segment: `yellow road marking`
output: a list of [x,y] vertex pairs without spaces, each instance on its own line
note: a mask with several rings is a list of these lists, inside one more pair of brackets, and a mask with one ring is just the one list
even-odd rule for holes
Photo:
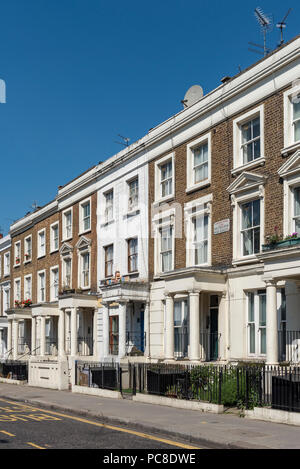
[[10,433],[3,430],[1,430],[0,433],[6,434],[6,435],[10,436],[15,437],[15,435]]
[[47,449],[43,447],[41,447],[33,443],[29,442],[27,442],[27,444],[39,449]]
[[[134,435],[143,438],[147,439],[161,442],[169,445],[178,447],[186,449],[201,449],[198,447],[196,447],[166,439],[150,435],[140,432],[110,425],[105,424],[92,421],[82,418],[68,415],[57,412],[47,410],[43,410],[30,406],[26,405],[27,409],[36,410],[48,413],[80,422],[85,423],[92,425],[117,431]],[[0,398],[0,400],[7,403],[11,403],[11,402]],[[24,406],[25,405],[14,402],[14,405]]]

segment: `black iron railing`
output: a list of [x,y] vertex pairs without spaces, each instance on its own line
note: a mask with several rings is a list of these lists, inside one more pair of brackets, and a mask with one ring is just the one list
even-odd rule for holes
[[28,363],[15,360],[6,360],[0,362],[0,376],[9,379],[25,381],[29,380],[28,379]]
[[80,386],[84,386],[111,390],[122,391],[122,371],[120,365],[117,363],[106,363],[86,362],[76,361],[75,372],[75,384]]
[[300,363],[300,331],[290,331],[282,330],[278,332],[278,341],[279,357],[279,361],[293,363]]

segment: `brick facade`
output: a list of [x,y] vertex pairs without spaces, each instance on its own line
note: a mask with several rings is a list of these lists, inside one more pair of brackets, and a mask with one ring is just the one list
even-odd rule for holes
[[[192,140],[196,139],[209,131],[211,136],[211,184],[188,194],[186,193],[187,181],[186,173],[187,169],[187,146],[191,140],[173,149],[175,155],[174,159],[175,173],[175,194],[174,201],[184,207],[184,204],[208,194],[213,194],[212,213],[212,231],[211,235],[212,247],[212,267],[230,266],[232,262],[232,210],[230,198],[227,189],[234,179],[231,173],[233,166],[233,120],[252,110],[260,104],[264,104],[264,121],[265,165],[250,169],[250,172],[267,176],[265,187],[265,236],[273,234],[275,225],[281,234],[283,229],[283,188],[277,172],[284,161],[280,151],[284,147],[283,134],[283,95],[284,89],[253,106],[243,110],[240,114],[234,116],[207,130],[203,134],[195,135]],[[186,240],[184,236],[175,240],[175,269],[185,268],[186,264]],[[149,208],[153,204],[155,191],[155,162],[166,155],[162,154],[154,160],[149,163]],[[216,235],[212,234],[214,223],[228,218],[230,219],[230,231]],[[153,278],[154,270],[154,239],[149,237],[149,268],[150,278]],[[151,227],[151,210],[149,210],[149,223]],[[184,222],[184,217],[182,217],[182,227]]]

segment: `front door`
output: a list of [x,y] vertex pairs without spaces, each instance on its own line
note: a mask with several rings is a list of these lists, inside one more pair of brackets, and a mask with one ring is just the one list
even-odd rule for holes
[[212,295],[210,298],[210,361],[214,361],[218,359],[218,304],[219,300],[217,295]]

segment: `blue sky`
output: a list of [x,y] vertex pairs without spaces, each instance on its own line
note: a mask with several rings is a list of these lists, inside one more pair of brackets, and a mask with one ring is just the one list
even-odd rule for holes
[[[118,134],[128,137],[132,143],[145,134],[150,129],[182,109],[181,101],[190,85],[200,84],[206,93],[218,86],[222,77],[235,74],[258,60],[260,56],[248,51],[248,42],[262,43],[262,35],[254,15],[254,8],[260,6],[266,14],[273,14],[275,22],[280,21],[289,8],[294,8],[288,18],[285,39],[290,40],[299,33],[300,4],[298,0],[291,0],[287,3],[274,0],[270,1],[164,0],[141,1],[63,0],[11,0],[1,3],[0,24],[0,78],[6,81],[7,103],[0,105],[0,169],[1,173],[0,196],[1,203],[0,220],[1,231],[6,234],[12,221],[24,216],[35,200],[41,206],[55,197],[58,185],[62,185],[92,166],[121,150]],[[279,32],[275,27],[268,35],[268,45],[274,50],[279,40]]]

